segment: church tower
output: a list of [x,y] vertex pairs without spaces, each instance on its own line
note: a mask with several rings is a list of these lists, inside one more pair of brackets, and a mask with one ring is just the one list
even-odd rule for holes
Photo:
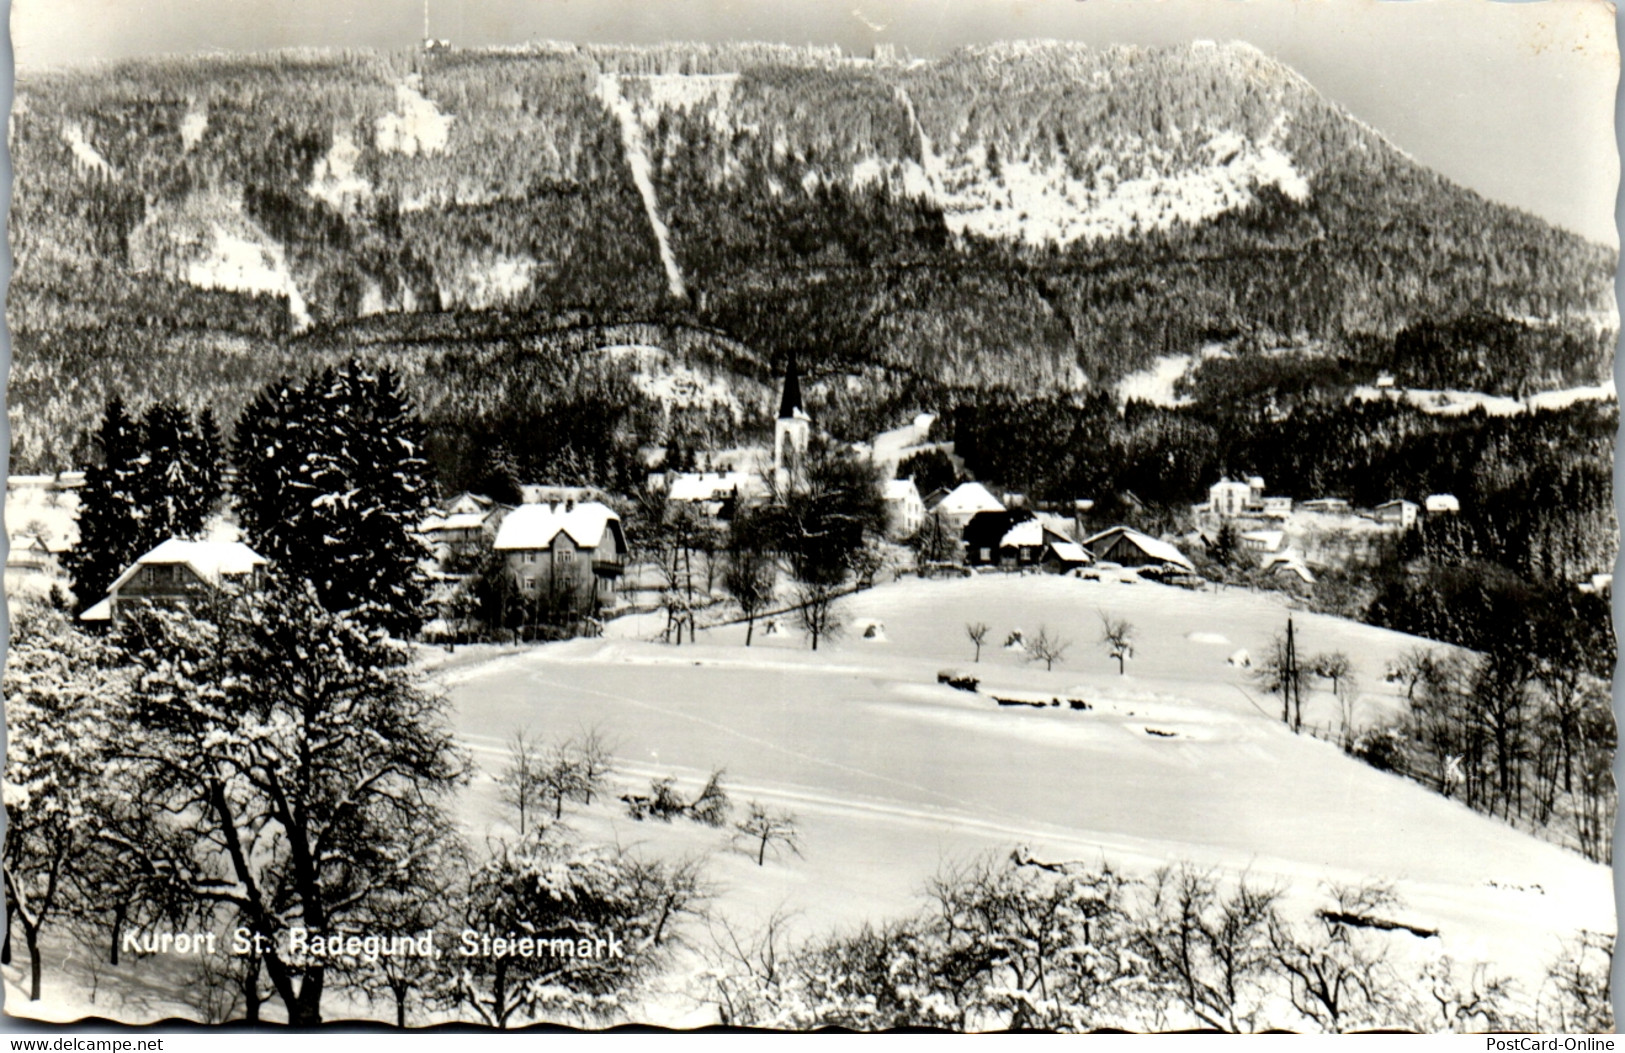
[[802,463],[808,447],[811,421],[803,406],[798,370],[795,356],[792,351],[788,358],[780,407],[775,425],[774,448],[774,478],[779,492],[787,491],[800,476]]

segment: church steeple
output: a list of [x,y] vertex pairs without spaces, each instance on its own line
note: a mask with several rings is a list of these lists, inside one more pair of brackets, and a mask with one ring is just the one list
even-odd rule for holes
[[810,437],[810,418],[803,405],[799,374],[795,355],[793,351],[788,356],[778,417],[775,423],[774,448],[774,465],[775,479],[780,492],[786,492],[797,485]]
[[791,420],[808,416],[803,406],[797,363],[793,350],[788,356],[780,407],[778,415],[779,420]]

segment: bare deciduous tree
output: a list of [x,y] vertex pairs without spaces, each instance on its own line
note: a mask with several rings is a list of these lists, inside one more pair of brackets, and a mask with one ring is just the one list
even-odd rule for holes
[[812,650],[816,651],[821,640],[838,636],[842,626],[836,606],[840,594],[835,586],[821,584],[804,583],[797,586],[795,616],[800,627],[809,636]]
[[979,663],[980,653],[990,628],[985,622],[967,623],[965,629],[967,636],[975,648],[975,661]]
[[1133,625],[1124,619],[1114,618],[1102,611],[1098,613],[1102,624],[1101,642],[1107,649],[1110,657],[1118,661],[1120,677],[1126,673],[1126,659],[1131,657],[1135,630]]
[[540,803],[542,792],[540,781],[541,755],[540,747],[526,729],[518,729],[510,737],[508,747],[508,763],[497,776],[499,800],[514,811],[517,819],[516,826],[521,837],[528,833],[532,813]]
[[1041,661],[1045,663],[1046,671],[1052,670],[1054,662],[1061,660],[1071,645],[1070,641],[1051,634],[1047,627],[1041,626],[1037,637],[1026,643],[1029,661]]
[[767,852],[770,847],[781,848],[799,857],[801,853],[799,833],[795,815],[785,812],[771,812],[755,801],[750,803],[749,816],[734,825],[739,835],[754,846],[754,852],[758,866],[764,865]]

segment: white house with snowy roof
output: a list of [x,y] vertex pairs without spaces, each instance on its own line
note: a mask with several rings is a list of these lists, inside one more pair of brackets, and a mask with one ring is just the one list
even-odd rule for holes
[[883,486],[883,498],[887,514],[887,533],[894,538],[906,538],[917,534],[924,521],[926,508],[914,479],[888,479]]
[[505,558],[514,587],[528,601],[546,601],[586,612],[614,604],[617,585],[627,563],[628,549],[619,515],[600,501],[524,504],[504,516],[493,547]]
[[176,606],[192,602],[229,585],[253,587],[269,561],[240,541],[194,540],[171,538],[140,557],[113,582],[106,597],[83,612],[80,617],[83,621],[116,623],[121,609],[135,603]]
[[982,512],[1001,512],[1006,510],[1005,505],[996,498],[983,484],[973,481],[960,484],[929,509],[932,514],[939,517],[956,533],[961,533],[973,517]]

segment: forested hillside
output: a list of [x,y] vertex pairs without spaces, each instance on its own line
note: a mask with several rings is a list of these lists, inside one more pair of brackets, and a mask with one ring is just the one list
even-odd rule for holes
[[[1611,369],[1613,253],[1444,181],[1328,102],[1293,72],[1246,45],[1098,49],[1047,43],[966,49],[933,61],[872,61],[769,45],[540,48],[446,54],[333,52],[152,60],[21,77],[13,119],[15,276],[7,311],[17,345],[11,399],[14,469],[64,468],[82,455],[82,433],[110,392],[139,403],[157,390],[231,415],[259,382],[362,346],[397,363],[422,398],[489,387],[493,368],[544,386],[555,359],[515,366],[528,348],[583,348],[596,328],[649,323],[712,366],[761,381],[791,349],[828,388],[813,394],[855,428],[958,388],[1002,388],[1019,397],[1108,385],[1157,358],[1220,343],[1235,348],[1317,347],[1356,383],[1393,368],[1405,382],[1513,393],[1599,381]],[[658,426],[724,433],[751,420],[674,421]],[[467,448],[480,429],[448,424]],[[859,394],[834,379],[856,374]]]

